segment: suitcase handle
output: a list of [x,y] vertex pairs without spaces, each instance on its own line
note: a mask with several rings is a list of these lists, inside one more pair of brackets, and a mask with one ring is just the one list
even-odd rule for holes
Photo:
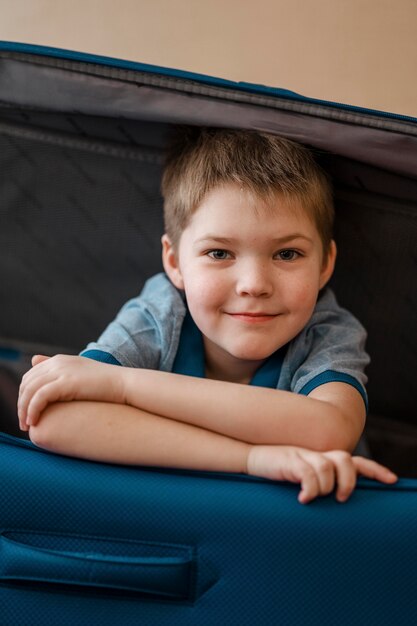
[[139,592],[179,600],[190,599],[194,565],[192,548],[183,547],[183,553],[175,556],[138,556],[132,557],[108,555],[90,551],[80,552],[45,549],[11,539],[3,534],[0,537],[0,581],[28,582],[73,585],[96,589],[101,588]]

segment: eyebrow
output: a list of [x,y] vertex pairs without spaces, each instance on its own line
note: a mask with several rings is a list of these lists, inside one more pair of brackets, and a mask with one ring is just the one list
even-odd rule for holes
[[[270,239],[274,245],[278,245],[282,244],[298,239],[302,239],[312,243],[313,241],[312,239],[300,233],[292,233],[282,237]],[[239,240],[235,238],[229,238],[221,237],[213,234],[209,234],[204,237],[197,240],[195,243],[207,242],[212,241],[224,244],[230,244],[234,243]]]

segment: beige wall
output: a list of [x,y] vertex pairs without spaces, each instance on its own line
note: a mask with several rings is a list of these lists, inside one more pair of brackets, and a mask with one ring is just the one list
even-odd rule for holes
[[417,116],[417,0],[117,0],[0,0],[0,39],[46,45],[99,54],[207,74],[220,77],[287,88],[307,96],[409,115]]

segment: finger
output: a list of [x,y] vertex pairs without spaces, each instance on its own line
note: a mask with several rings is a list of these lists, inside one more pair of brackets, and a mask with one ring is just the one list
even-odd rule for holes
[[365,477],[386,483],[391,484],[398,480],[398,476],[386,467],[372,460],[361,457],[353,457],[353,462],[358,472]]
[[34,426],[39,420],[40,415],[47,406],[47,405],[56,401],[60,398],[58,385],[56,385],[54,381],[43,386],[39,389],[36,392],[32,397],[28,405],[26,422],[27,426]]
[[24,392],[28,385],[32,383],[37,377],[41,376],[44,372],[42,367],[32,367],[31,369],[27,370],[23,376],[20,383],[19,392],[21,394]]
[[47,382],[45,375],[45,370],[41,367],[39,368],[33,368],[25,373],[20,384],[19,391],[18,402],[17,404],[19,421],[26,423],[27,413],[27,407],[31,397],[33,396],[37,389]]
[[26,425],[26,421],[20,418],[19,413],[19,409],[17,409],[19,425],[20,430],[25,431],[26,431],[30,428]]
[[335,451],[333,452],[325,453],[333,462],[335,470],[337,484],[336,495],[336,499],[340,502],[345,502],[351,495],[356,485],[357,477],[357,471],[350,454],[344,451]]
[[17,408],[17,413],[19,425],[19,428],[22,430],[26,430],[26,421],[27,417],[26,412],[25,413],[19,405]]
[[[27,412],[27,407],[31,397],[36,391],[40,385],[39,379],[42,377],[29,375],[28,371],[24,376],[22,380],[19,388],[19,392],[17,406],[18,415],[19,421],[21,425],[26,424]],[[31,372],[34,370],[30,370],[30,374]]]
[[21,384],[19,391],[18,406],[18,412],[19,422],[28,426],[27,422],[29,405],[33,398],[38,392],[41,389],[51,382],[51,378],[49,373],[45,374],[41,369],[37,374],[31,375],[25,375],[25,382]]
[[318,495],[320,491],[318,480],[314,467],[307,461],[304,455],[300,454],[300,450],[291,448],[287,451],[291,453],[286,455],[281,459],[278,459],[278,463],[279,479],[301,484],[301,489],[298,496],[298,501],[303,504],[308,503]]
[[319,485],[319,491],[320,495],[327,495],[334,490],[336,477],[334,464],[331,459],[326,457],[325,454],[305,450],[303,455],[307,456],[308,462],[314,467]]
[[19,390],[17,405],[17,412],[19,424],[21,430],[25,430],[26,422],[26,406],[25,393],[22,383]]
[[315,469],[308,463],[304,461],[300,465],[300,472],[299,479],[301,482],[301,490],[298,497],[298,501],[303,504],[306,504],[315,498],[320,494],[320,487],[317,475]]
[[52,357],[50,357],[43,355],[34,355],[31,360],[32,366],[34,366]]

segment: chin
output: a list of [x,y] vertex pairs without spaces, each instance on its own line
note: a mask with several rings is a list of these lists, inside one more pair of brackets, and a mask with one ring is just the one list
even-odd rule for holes
[[248,348],[246,345],[243,349],[237,349],[230,351],[230,354],[237,359],[241,360],[250,361],[263,361],[273,354],[278,348],[269,349],[252,348]]

